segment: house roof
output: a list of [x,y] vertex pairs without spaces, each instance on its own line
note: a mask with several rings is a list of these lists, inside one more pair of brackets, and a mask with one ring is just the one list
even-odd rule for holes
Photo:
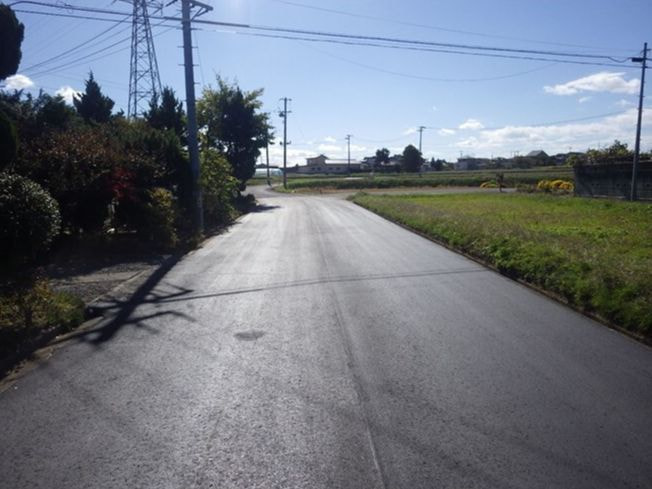
[[535,150],[530,152],[525,156],[528,157],[548,157],[547,153],[546,153],[542,150]]

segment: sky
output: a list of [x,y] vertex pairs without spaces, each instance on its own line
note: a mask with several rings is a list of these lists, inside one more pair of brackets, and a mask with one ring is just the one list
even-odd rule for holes
[[[418,126],[424,126],[422,145],[424,157],[455,161],[459,156],[506,157],[541,149],[550,154],[609,146],[617,138],[633,147],[641,68],[629,58],[641,55],[644,41],[652,41],[652,3],[648,0],[397,0],[205,0],[214,10],[200,17],[204,20],[440,43],[555,52],[543,61],[311,41],[254,35],[259,31],[202,24],[193,32],[197,96],[219,76],[248,90],[263,88],[262,102],[278,137],[282,139],[281,98],[290,97],[288,121],[288,165],[305,164],[305,158],[323,153],[331,158],[347,157],[346,134],[351,134],[351,156],[360,159],[383,147],[400,154],[407,144],[419,145]],[[127,109],[130,56],[130,24],[49,16],[19,10],[84,15],[96,15],[26,3],[13,6],[25,28],[22,61],[17,75],[6,80],[4,89],[21,88],[36,93],[40,90],[70,98],[83,87],[91,69],[104,92],[116,101],[116,109]],[[180,99],[185,100],[182,41],[179,23],[151,20],[162,85],[172,87]],[[104,14],[104,18],[125,20],[131,9],[128,0],[66,0],[69,4],[126,12],[123,17]],[[652,150],[652,104],[644,104],[642,150]],[[277,144],[270,146],[271,164],[282,164],[282,147]],[[179,17],[179,1],[163,9],[166,16]],[[612,58],[569,58],[557,53],[605,56]],[[569,59],[594,62],[598,65],[562,63]]]

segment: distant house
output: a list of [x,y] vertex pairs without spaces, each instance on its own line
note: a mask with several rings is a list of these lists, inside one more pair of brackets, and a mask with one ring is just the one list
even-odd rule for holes
[[484,169],[490,167],[492,160],[488,158],[481,158],[469,157],[468,156],[459,158],[455,164],[455,170],[471,170]]
[[355,173],[367,168],[367,165],[357,160],[351,160],[349,165],[348,159],[332,159],[322,154],[318,156],[310,158],[306,158],[306,165],[297,167],[297,173],[304,174],[346,174],[350,171]]
[[567,153],[559,153],[555,155],[552,157],[556,165],[561,165],[565,164],[570,157],[573,156],[581,157],[584,156],[584,153],[578,152],[569,152]]
[[549,155],[542,150],[535,150],[530,152],[525,156],[529,158],[545,159],[549,158]]

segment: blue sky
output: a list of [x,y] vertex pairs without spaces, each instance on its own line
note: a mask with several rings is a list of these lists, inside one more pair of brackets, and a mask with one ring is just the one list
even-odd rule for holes
[[[345,134],[352,134],[352,156],[357,157],[373,154],[377,148],[387,147],[394,153],[401,152],[406,144],[418,144],[417,126],[424,125],[423,152],[425,157],[442,157],[452,161],[461,154],[483,157],[504,156],[540,149],[553,153],[606,146],[616,138],[633,145],[640,72],[640,66],[631,62],[607,62],[616,66],[594,66],[321,43],[254,36],[221,27],[203,25],[195,34],[198,92],[218,74],[248,90],[264,87],[263,103],[281,136],[280,97],[292,98],[288,123],[290,164],[305,163],[305,157],[323,153],[333,158],[346,156]],[[620,60],[639,55],[644,41],[651,41],[652,2],[648,0],[493,0],[441,1],[333,0],[207,0],[215,8],[202,19],[373,36],[485,46],[610,55]],[[8,80],[8,85],[68,94],[81,89],[90,69],[117,107],[126,109],[129,92],[129,24],[119,25],[94,41],[89,40],[112,25],[105,22],[17,13],[27,32],[18,76]],[[173,87],[180,98],[184,98],[181,31],[162,26],[153,28],[162,84]],[[127,2],[105,0],[69,0],[70,4],[130,11]],[[652,113],[644,113],[643,149],[652,149]],[[71,13],[22,3],[16,9]],[[280,146],[271,148],[272,163],[280,163]],[[166,15],[177,16],[178,4],[165,8]],[[112,44],[117,45],[92,57],[83,57]],[[60,55],[74,47],[79,47],[67,56]]]

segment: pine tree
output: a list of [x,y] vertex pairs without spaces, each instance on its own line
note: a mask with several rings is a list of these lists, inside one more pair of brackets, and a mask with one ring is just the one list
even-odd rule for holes
[[160,103],[158,97],[154,96],[150,102],[150,106],[149,110],[143,114],[150,126],[156,129],[173,130],[180,140],[184,142],[185,136],[185,115],[182,104],[175,96],[174,90],[166,86],[162,91]]
[[87,122],[94,121],[92,122],[103,123],[110,121],[112,109],[114,105],[114,101],[107,96],[103,95],[100,87],[94,79],[93,73],[90,72],[89,78],[86,82],[85,92],[80,96],[73,99],[74,106],[81,117]]

